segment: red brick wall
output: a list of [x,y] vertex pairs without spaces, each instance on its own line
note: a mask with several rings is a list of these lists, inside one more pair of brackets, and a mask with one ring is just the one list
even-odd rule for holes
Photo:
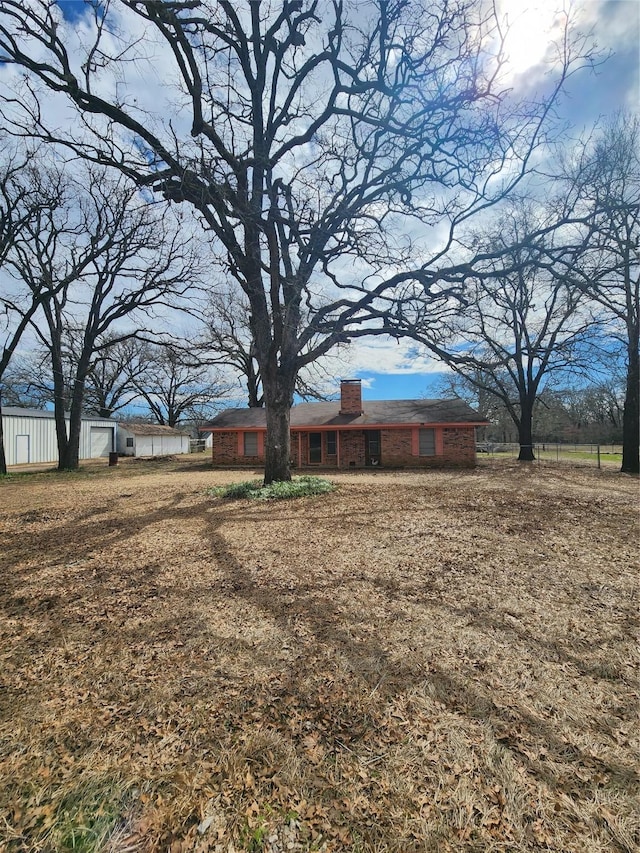
[[353,381],[341,381],[341,397],[340,414],[361,414],[363,409],[362,404],[361,383],[358,379]]
[[[394,467],[432,468],[443,467],[467,467],[474,466],[476,461],[475,452],[475,431],[473,427],[445,428],[440,429],[436,428],[436,456],[421,456],[412,454],[412,429],[383,430],[381,435],[382,445],[381,461],[383,466]],[[441,432],[442,438],[440,442],[437,432]],[[438,447],[442,447],[442,453],[438,453]]]
[[476,465],[476,452],[475,427],[443,428],[443,451],[442,462],[446,465],[455,465],[465,467]]
[[264,461],[264,457],[258,456],[247,456],[238,453],[238,431],[213,432],[212,455],[213,465],[238,465],[257,466],[262,465]]
[[339,445],[340,464],[341,468],[358,467],[364,467],[365,463],[365,439],[363,430],[350,430],[348,431],[340,431],[338,439]]
[[412,456],[412,429],[381,430],[381,464],[389,467],[420,464],[419,458]]
[[[475,465],[476,460],[474,427],[444,427],[442,431],[442,455],[423,457],[412,454],[412,429],[381,429],[381,462],[383,467],[406,467],[423,468],[449,466],[469,467]],[[233,430],[213,434],[213,463],[220,465],[237,465],[258,466],[263,464],[264,457],[247,457],[238,453],[238,433]],[[365,439],[363,430],[341,430],[338,436],[341,468],[360,468],[365,466]],[[308,467],[308,433],[291,433],[291,458],[296,468]],[[322,467],[334,467],[338,464],[336,456],[328,456],[326,452],[326,432],[323,432],[323,458]],[[299,457],[298,448],[302,451]]]

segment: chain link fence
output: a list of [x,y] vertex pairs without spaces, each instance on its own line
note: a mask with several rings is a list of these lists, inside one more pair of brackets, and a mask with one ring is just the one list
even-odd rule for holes
[[[576,444],[541,442],[532,446],[536,463],[562,463],[570,465],[587,466],[601,468],[620,467],[622,460],[622,445],[608,444]],[[517,459],[520,452],[520,445],[516,443],[481,442],[477,444],[477,455],[479,460],[497,461],[503,459]]]

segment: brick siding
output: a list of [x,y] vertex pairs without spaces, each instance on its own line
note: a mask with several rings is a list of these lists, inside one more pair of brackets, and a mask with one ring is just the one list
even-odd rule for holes
[[[412,451],[412,429],[381,430],[381,463],[383,467],[434,468],[448,466],[466,467],[475,465],[475,429],[471,428],[445,428],[441,429],[442,439],[442,453],[437,453],[433,456],[424,456],[414,455]],[[440,444],[436,437],[436,447]]]
[[381,465],[390,467],[408,466],[418,466],[422,464],[422,460],[418,457],[412,455],[412,429],[381,430]]
[[473,427],[469,428],[451,428],[443,428],[443,447],[442,464],[464,467],[473,467],[476,463],[476,449],[475,430]]
[[358,467],[364,467],[365,463],[365,439],[363,430],[352,430],[348,431],[340,431],[338,439],[339,443],[340,459],[340,464],[341,468]]
[[214,465],[236,465],[259,466],[264,463],[264,457],[258,456],[247,456],[238,453],[238,431],[226,431],[212,433],[212,457]]
[[340,414],[355,414],[359,415],[363,410],[362,403],[361,385],[360,381],[343,381],[341,384],[341,397]]
[[[473,467],[476,462],[475,431],[473,427],[443,427],[441,431],[441,442],[436,442],[442,449],[442,453],[434,456],[424,456],[412,455],[412,429],[381,429],[381,467],[410,467],[414,468],[449,467]],[[238,433],[234,431],[213,433],[213,465],[235,465],[260,466],[265,462],[263,457],[248,457],[238,453]],[[341,430],[338,435],[340,468],[365,468],[365,439],[364,430]],[[310,467],[308,461],[309,446],[308,432],[291,433],[291,460],[296,468]],[[329,456],[326,451],[327,433],[322,431],[322,464],[316,467],[337,467],[337,455]]]

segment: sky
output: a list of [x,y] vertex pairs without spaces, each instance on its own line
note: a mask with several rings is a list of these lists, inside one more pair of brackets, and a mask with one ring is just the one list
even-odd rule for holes
[[[565,94],[558,107],[557,125],[567,124],[564,137],[569,146],[600,118],[605,118],[618,109],[637,110],[640,106],[640,2],[636,0],[578,0],[568,5],[579,31],[590,33],[602,52],[603,60],[595,71],[581,71],[568,81]],[[442,366],[427,353],[419,351],[413,343],[379,338],[364,338],[333,355],[325,368],[334,378],[362,378],[365,399],[401,399],[436,395],[442,379]],[[545,82],[542,73],[545,59],[558,32],[556,21],[558,7],[562,6],[562,0],[496,0],[498,12],[510,26],[506,46],[508,62],[504,70],[503,84],[513,89],[515,94],[531,95]],[[68,21],[77,18],[81,3],[64,0],[60,4]],[[141,81],[149,97],[155,98],[158,81]]]
[[[594,40],[606,58],[595,70],[579,73],[569,81],[559,109],[559,119],[569,125],[564,136],[568,145],[591,127],[593,123],[621,109],[636,111],[640,110],[640,2],[636,0],[582,0],[571,5],[581,30],[586,33],[592,32]],[[363,379],[363,395],[371,399],[399,399],[436,396],[443,378],[441,365],[424,353],[418,354],[413,344],[369,339],[358,344],[344,368],[352,377]],[[511,30],[507,45],[510,67],[511,84],[515,90],[526,92],[531,80],[538,79],[537,69],[552,41],[555,10],[562,4],[555,0],[528,3],[524,0],[502,0],[498,4],[499,11],[508,16]]]

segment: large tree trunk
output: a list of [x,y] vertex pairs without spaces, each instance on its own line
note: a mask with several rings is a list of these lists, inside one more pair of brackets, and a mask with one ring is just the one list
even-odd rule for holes
[[58,454],[58,470],[62,471],[66,470],[70,467],[67,463],[68,451],[68,437],[65,413],[65,403],[66,399],[64,391],[64,383],[62,377],[62,361],[53,350],[51,354],[53,371],[54,401],[54,415],[56,430],[56,435]]
[[64,400],[59,399],[54,393],[54,416],[56,428],[56,434],[58,454],[58,470],[66,470],[65,462],[67,453],[68,440],[64,406]]
[[289,380],[278,377],[271,382],[264,382],[264,393],[266,405],[266,417],[267,431],[265,445],[265,464],[264,485],[274,482],[291,480],[290,449],[290,412],[292,404],[294,379]]
[[625,400],[623,414],[623,453],[621,471],[625,473],[640,474],[640,451],[639,447],[640,437],[640,375],[639,352],[639,328],[637,324],[630,332],[629,338],[627,375]]
[[64,449],[59,458],[58,470],[77,470],[79,466],[79,451],[82,409],[74,404],[70,413],[68,438],[65,444]]
[[260,381],[258,373],[255,370],[250,359],[247,365],[246,376],[247,380],[248,400],[248,404],[250,408],[258,408],[263,406],[264,402],[264,397],[260,393]]
[[82,353],[76,370],[71,399],[69,418],[69,433],[64,450],[64,454],[60,456],[58,470],[77,470],[79,466],[79,451],[82,423],[82,416],[86,379],[89,367],[89,359],[86,353]]
[[532,430],[533,410],[533,401],[527,398],[521,398],[520,405],[520,416],[518,428],[520,449],[518,459],[518,461],[528,462],[535,461],[535,456],[533,450]]

